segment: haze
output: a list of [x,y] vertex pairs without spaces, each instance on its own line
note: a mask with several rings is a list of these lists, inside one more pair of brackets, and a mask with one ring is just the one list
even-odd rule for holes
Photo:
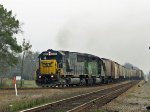
[[0,3],[9,10],[12,10],[14,15],[23,23],[22,28],[24,33],[16,36],[20,44],[24,37],[25,38],[30,41],[33,46],[32,50],[41,52],[48,49],[67,50],[88,53],[107,58],[111,59],[121,64],[128,62],[144,70],[145,73],[148,73],[150,65],[150,52],[149,48],[150,44],[150,1],[148,0],[27,0],[0,0]]

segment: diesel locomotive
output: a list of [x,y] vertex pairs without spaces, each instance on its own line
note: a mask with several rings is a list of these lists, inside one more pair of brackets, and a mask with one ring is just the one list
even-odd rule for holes
[[92,85],[96,84],[105,83],[116,80],[125,79],[135,77],[133,78],[141,79],[143,75],[143,74],[142,70],[134,70],[128,69],[115,62],[108,59],[98,57],[98,56],[93,55],[85,53],[72,52],[68,51],[60,51],[49,49],[47,51],[43,51],[38,57],[39,59],[38,68],[36,72],[36,78],[35,80],[37,85],[42,86],[67,86],[78,85],[83,86],[88,85]]

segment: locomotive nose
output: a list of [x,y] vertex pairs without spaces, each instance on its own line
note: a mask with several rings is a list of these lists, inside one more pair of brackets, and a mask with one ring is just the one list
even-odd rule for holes
[[40,70],[41,74],[56,74],[57,66],[57,61],[55,60],[43,60],[42,59],[41,64],[40,68],[41,67],[40,69],[41,71]]

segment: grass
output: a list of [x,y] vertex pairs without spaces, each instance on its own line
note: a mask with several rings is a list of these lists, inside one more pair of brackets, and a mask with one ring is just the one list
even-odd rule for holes
[[[6,79],[1,80],[0,83],[0,88],[14,88],[14,84],[12,79],[4,78]],[[22,84],[24,85],[21,87],[26,88],[30,88],[37,87],[37,85],[36,85],[34,80],[23,80]],[[17,84],[18,89],[20,87],[21,83],[21,81],[17,81],[16,86]]]
[[37,86],[34,80],[24,80],[23,83],[23,87],[28,88],[37,87]]
[[11,112],[15,112],[19,110],[30,108],[31,108],[38,105],[44,104],[49,102],[50,101],[46,98],[39,98],[37,99],[36,99],[32,100],[34,99],[31,100],[19,101],[12,104],[12,106],[9,106],[9,111]]
[[1,105],[0,110],[2,112],[14,112],[25,109],[35,107],[33,106],[37,106],[42,105],[53,101],[47,97],[40,97],[42,98],[31,99],[21,100],[13,102],[3,105]]
[[150,99],[150,96],[145,96],[147,97],[142,97],[145,99]]
[[0,78],[0,88],[5,88],[8,87],[6,88],[11,87],[13,86],[13,81],[11,79],[5,78]]
[[94,111],[97,112],[106,112],[103,110],[97,109],[99,110]]

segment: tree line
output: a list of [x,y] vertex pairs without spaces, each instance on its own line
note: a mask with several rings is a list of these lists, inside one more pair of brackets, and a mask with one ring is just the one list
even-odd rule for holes
[[3,5],[0,5],[0,77],[5,77],[12,78],[12,77],[17,75],[21,75],[23,79],[33,79],[33,76],[36,69],[38,52],[35,52],[31,51],[32,46],[30,42],[23,39],[23,41],[22,45],[18,45],[16,35],[23,32],[21,29],[22,24],[21,23],[17,18],[16,20],[16,16],[12,14],[12,11],[8,11]]

